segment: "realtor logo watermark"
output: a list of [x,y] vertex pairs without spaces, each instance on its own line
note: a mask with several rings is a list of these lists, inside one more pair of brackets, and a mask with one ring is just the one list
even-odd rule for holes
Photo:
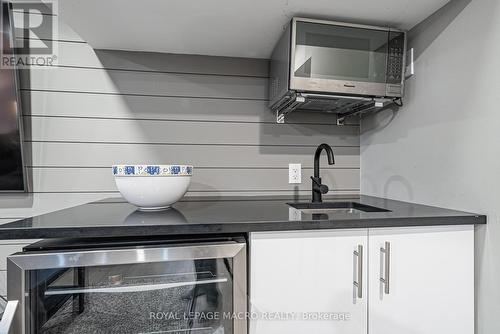
[[25,1],[15,2],[9,13],[6,6],[1,6],[1,27],[2,27],[0,55],[1,57],[0,66],[5,67],[30,68],[30,69],[51,67],[57,65],[58,53],[58,32],[58,3],[55,1]]

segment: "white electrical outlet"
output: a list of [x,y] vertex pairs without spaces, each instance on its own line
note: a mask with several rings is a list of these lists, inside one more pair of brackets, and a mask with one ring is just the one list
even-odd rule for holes
[[294,164],[289,164],[289,184],[300,184],[301,182],[301,164],[296,163]]

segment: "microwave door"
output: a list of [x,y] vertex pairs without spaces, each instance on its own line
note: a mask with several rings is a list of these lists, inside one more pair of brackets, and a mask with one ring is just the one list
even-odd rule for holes
[[388,31],[301,21],[295,21],[292,34],[292,56],[290,88],[299,91],[308,91],[372,95],[385,96],[387,56]]

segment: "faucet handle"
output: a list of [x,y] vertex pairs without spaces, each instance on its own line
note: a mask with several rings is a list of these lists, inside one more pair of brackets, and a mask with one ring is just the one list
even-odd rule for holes
[[318,188],[319,191],[323,194],[324,194],[328,193],[329,189],[328,186],[321,183],[321,178],[316,178],[313,176],[311,176],[312,181],[315,183]]

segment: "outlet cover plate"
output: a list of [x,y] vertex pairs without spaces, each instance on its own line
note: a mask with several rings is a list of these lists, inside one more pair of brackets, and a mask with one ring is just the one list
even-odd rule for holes
[[301,182],[301,164],[299,163],[290,163],[289,166],[289,184],[300,184]]

